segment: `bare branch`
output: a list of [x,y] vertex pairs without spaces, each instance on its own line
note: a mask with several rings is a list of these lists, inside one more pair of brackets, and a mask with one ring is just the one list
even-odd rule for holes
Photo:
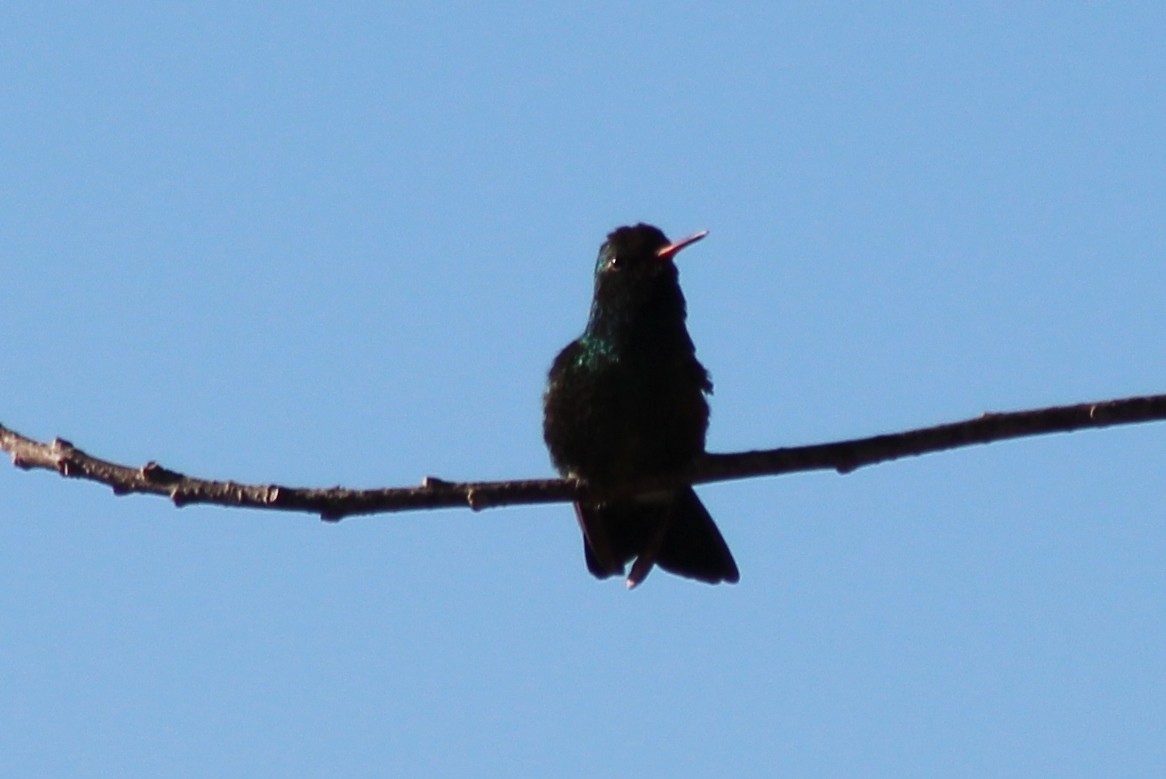
[[428,476],[420,486],[363,490],[343,488],[295,488],[276,485],[251,485],[191,477],[150,462],[136,469],[96,458],[60,438],[47,443],[32,440],[0,425],[0,449],[9,452],[17,468],[53,470],[64,476],[106,484],[117,494],[141,493],[168,496],[177,507],[197,503],[225,506],[314,513],[332,522],[349,516],[435,508],[468,507],[477,510],[499,506],[607,499],[683,483],[704,483],[815,470],[833,470],[845,474],[863,466],[960,447],[1022,437],[1161,420],[1166,420],[1166,395],[1155,395],[1007,413],[991,413],[969,420],[886,435],[814,445],[705,456],[691,471],[669,479],[630,485],[616,493],[599,493],[572,479],[546,479],[491,482],[451,482]]

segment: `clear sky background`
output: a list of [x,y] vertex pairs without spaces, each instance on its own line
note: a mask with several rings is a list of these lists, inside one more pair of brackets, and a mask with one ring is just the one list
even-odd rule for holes
[[[551,357],[584,326],[596,248],[612,227],[644,219],[674,236],[711,229],[680,261],[693,338],[716,383],[708,447],[720,451],[818,442],[963,419],[981,413],[1166,391],[1166,7],[1159,3],[807,4],[356,4],[125,3],[8,4],[0,17],[0,422],[36,438],[65,437],[98,456],[241,481],[367,487],[552,474],[541,438],[541,391]],[[741,584],[713,588],[656,572],[635,593],[587,575],[577,526],[567,505],[412,513],[325,524],[310,516],[171,506],[167,501],[0,467],[0,774],[7,776],[1159,776],[1166,773],[1166,425],[1146,425],[996,444],[860,470],[716,484],[699,489],[737,556]]]

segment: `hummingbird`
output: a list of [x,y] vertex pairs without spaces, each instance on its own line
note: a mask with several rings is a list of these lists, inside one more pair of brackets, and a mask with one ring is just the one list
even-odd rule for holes
[[[659,228],[642,223],[613,230],[600,248],[594,270],[594,294],[585,331],[561,351],[552,363],[544,396],[544,437],[553,465],[563,474],[603,490],[654,478],[666,478],[690,468],[704,453],[712,384],[686,328],[686,305],[674,259],[679,252],[707,236],[707,230],[672,243]],[[677,575],[713,584],[739,581],[738,568],[717,526],[691,486],[687,486],[597,503],[575,503],[575,511],[583,536],[586,567],[598,579],[624,574],[626,564],[634,561],[626,582],[629,589],[641,583],[655,565]]]

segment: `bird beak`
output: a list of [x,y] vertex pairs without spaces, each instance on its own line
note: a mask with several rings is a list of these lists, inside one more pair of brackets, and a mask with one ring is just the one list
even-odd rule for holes
[[706,229],[663,247],[657,253],[658,258],[665,260],[672,260],[678,252],[690,245],[705,238],[710,232]]

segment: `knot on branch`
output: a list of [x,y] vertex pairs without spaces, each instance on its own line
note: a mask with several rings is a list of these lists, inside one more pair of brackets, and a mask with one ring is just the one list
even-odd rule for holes
[[139,469],[139,473],[144,480],[152,484],[163,484],[181,481],[184,478],[182,474],[166,468],[154,461],[150,461]]

